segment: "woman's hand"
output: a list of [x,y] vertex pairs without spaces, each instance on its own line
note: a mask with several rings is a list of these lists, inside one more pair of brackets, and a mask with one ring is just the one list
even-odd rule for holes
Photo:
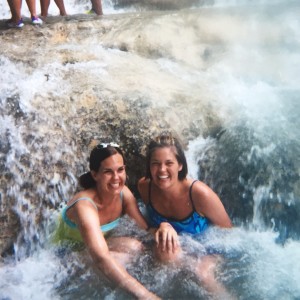
[[179,245],[179,241],[177,233],[174,228],[170,224],[166,222],[162,222],[159,227],[155,233],[155,238],[157,245],[157,247],[161,249],[163,251],[171,252],[175,253],[178,249]]

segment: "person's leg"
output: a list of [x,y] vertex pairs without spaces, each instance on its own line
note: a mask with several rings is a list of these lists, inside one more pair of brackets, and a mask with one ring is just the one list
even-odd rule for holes
[[22,0],[8,0],[8,3],[11,11],[11,15],[12,15],[11,19],[7,21],[7,26],[11,28],[20,28],[24,26],[24,24],[22,20],[21,12]]
[[133,238],[127,237],[112,237],[106,240],[111,254],[117,261],[125,267],[128,264],[133,260],[136,255],[144,249],[144,247],[141,242]]
[[110,251],[121,252],[131,254],[135,254],[142,251],[144,247],[142,243],[136,239],[135,238],[127,237],[112,237],[107,240],[107,243]]
[[179,246],[175,252],[169,252],[166,250],[163,251],[162,246],[157,247],[157,245],[155,245],[154,248],[154,253],[156,257],[160,262],[165,263],[175,262],[179,262],[181,257],[182,251],[182,250]]
[[49,6],[50,4],[50,0],[40,0],[41,12],[41,16],[43,17],[47,17],[48,13]]
[[10,8],[11,14],[12,16],[11,21],[15,23],[19,22],[19,21],[21,18],[21,11],[22,1],[20,0],[7,0],[8,3]]
[[67,15],[66,10],[64,4],[64,0],[54,0],[56,4],[59,9],[60,13],[61,16],[65,16]]
[[36,13],[36,0],[26,0],[27,5],[31,15],[32,24],[36,25],[41,24],[44,22],[39,18],[38,17]]
[[16,15],[16,10],[12,2],[12,0],[7,0],[8,4],[10,8],[11,13],[11,17],[10,21],[14,19]]
[[116,252],[114,251],[110,251],[111,256],[116,260],[125,268],[131,263],[134,257],[134,256],[127,253]]
[[196,264],[196,268],[195,273],[197,276],[200,282],[204,287],[214,298],[227,300],[228,299],[235,299],[235,297],[229,294],[229,293],[223,285],[223,284],[216,280],[215,273],[218,264],[221,260],[219,256],[215,256],[209,255],[202,258]]
[[36,10],[36,1],[34,0],[26,0],[27,5],[31,15],[31,17],[37,17]]
[[215,273],[217,265],[221,262],[221,256],[206,256],[198,260],[188,255],[179,247],[175,253],[173,252],[162,251],[162,247],[155,246],[154,251],[156,257],[160,262],[165,263],[174,263],[181,268],[185,268],[190,270],[195,273],[198,279],[200,284],[210,293],[211,293],[214,299],[230,300],[236,299],[234,296],[230,295],[226,289],[215,277]]
[[102,3],[101,0],[91,0],[92,4],[92,10],[98,15],[103,15],[102,7]]

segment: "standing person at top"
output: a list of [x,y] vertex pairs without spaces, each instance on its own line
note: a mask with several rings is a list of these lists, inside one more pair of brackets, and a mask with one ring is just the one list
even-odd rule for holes
[[136,254],[138,250],[142,249],[140,242],[133,238],[127,237],[109,237],[108,233],[112,231],[118,225],[120,217],[124,214],[128,214],[142,229],[147,229],[148,225],[139,210],[134,196],[125,184],[126,178],[126,173],[123,153],[118,145],[114,143],[102,143],[97,146],[91,151],[89,163],[91,170],[80,177],[80,184],[84,189],[77,193],[73,197],[62,210],[62,218],[56,233],[56,239],[60,240],[64,239],[78,241],[83,241],[86,246],[98,269],[102,271],[106,277],[119,286],[139,299],[159,299],[129,274],[121,264],[120,261],[126,261],[129,254]]
[[[138,183],[138,189],[142,199],[146,206],[147,215],[151,226],[156,227],[155,238],[157,246],[155,251],[158,258],[164,262],[174,261],[181,262],[188,260],[183,258],[183,253],[179,244],[178,233],[201,234],[206,228],[212,224],[225,228],[232,228],[232,223],[222,203],[216,193],[201,181],[187,178],[188,168],[184,152],[182,147],[178,141],[172,134],[167,133],[159,136],[152,140],[148,146],[146,162],[146,176],[140,179]],[[196,267],[194,271],[201,282],[209,292],[219,295],[229,295],[224,287],[215,279],[214,272],[217,261],[217,257],[208,255],[202,258],[196,264],[192,263]]]
[[[24,24],[21,13],[22,1],[23,0],[7,0],[11,11],[12,17],[9,21],[8,20],[7,26],[11,28],[21,28],[25,25]],[[27,5],[31,15],[31,23],[34,25],[40,25],[44,22],[37,16],[36,11],[36,1],[34,0],[26,0]]]
[[[50,3],[50,0],[40,0],[41,12],[41,16],[42,18],[46,18],[48,15],[48,11]],[[60,14],[60,16],[65,16],[67,15],[64,3],[64,0],[54,0],[59,10]]]

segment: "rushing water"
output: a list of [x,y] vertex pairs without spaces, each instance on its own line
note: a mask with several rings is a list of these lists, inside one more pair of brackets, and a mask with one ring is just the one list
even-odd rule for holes
[[[65,174],[61,174],[51,166],[65,161],[73,164],[74,158],[79,161],[84,159],[72,138],[80,129],[80,121],[76,119],[74,104],[69,102],[67,95],[84,93],[92,95],[96,91],[89,86],[100,86],[98,92],[109,99],[124,97],[130,99],[145,98],[153,101],[153,107],[169,107],[168,119],[172,121],[172,110],[192,111],[200,100],[208,103],[212,110],[216,110],[222,124],[221,129],[211,136],[201,135],[191,141],[186,152],[191,174],[210,184],[223,200],[236,227],[229,231],[213,228],[200,238],[182,237],[181,243],[187,252],[200,257],[213,248],[224,255],[224,262],[217,272],[218,279],[240,299],[300,299],[300,198],[300,138],[299,134],[300,92],[299,84],[300,72],[300,5],[298,1],[103,1],[105,15],[130,13],[133,18],[149,20],[147,24],[138,23],[139,28],[127,22],[123,32],[116,32],[102,40],[87,36],[81,40],[71,36],[54,49],[52,56],[73,51],[73,60],[63,64],[50,62],[36,49],[39,70],[23,62],[10,60],[4,53],[0,58],[1,150],[6,148],[6,138],[11,148],[5,158],[5,166],[14,174],[13,185],[6,189],[7,195],[17,198],[16,211],[20,217],[23,231],[15,244],[15,256],[6,258],[0,269],[0,299],[120,299],[129,297],[112,286],[93,269],[85,252],[71,252],[47,242],[59,202],[67,200],[74,191],[75,175],[72,170],[84,170],[84,166],[73,167]],[[154,261],[150,250],[147,250],[127,265],[129,271],[149,288],[165,299],[207,299],[208,295],[190,272],[179,268],[162,266]],[[69,14],[81,14],[90,7],[89,1],[66,0],[65,4]],[[123,227],[116,234],[130,233],[146,241],[151,239],[125,218]],[[34,206],[26,200],[31,196],[40,197],[44,202],[52,203],[52,207]],[[8,7],[5,1],[0,3],[0,18],[10,18]],[[136,44],[131,39],[140,29],[145,38],[144,43]],[[39,173],[42,180],[33,186],[34,174],[28,174],[29,169]],[[17,121],[22,113],[32,122],[28,125]],[[44,153],[49,170],[40,168]],[[52,0],[49,12],[57,15],[57,8]],[[45,181],[56,187],[50,194]],[[30,163],[24,164],[22,160],[30,155]],[[94,127],[88,123],[85,134]],[[124,47],[129,51],[119,51],[117,46]],[[19,102],[13,102],[15,94],[19,96]],[[45,73],[50,76],[45,84]],[[24,3],[24,15],[28,14]],[[16,105],[7,104],[8,99]],[[44,139],[45,134],[52,140]],[[90,102],[95,101],[91,95]]]

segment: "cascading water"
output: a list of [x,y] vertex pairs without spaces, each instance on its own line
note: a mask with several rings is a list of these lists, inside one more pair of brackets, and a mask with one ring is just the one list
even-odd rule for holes
[[[200,237],[181,236],[182,247],[194,256],[201,257],[213,248],[224,256],[224,261],[217,273],[218,279],[239,299],[300,299],[300,259],[299,242],[300,222],[300,122],[299,77],[300,47],[299,27],[300,4],[296,1],[104,1],[105,16],[101,19],[89,18],[82,14],[91,6],[89,1],[69,0],[64,3],[70,15],[66,20],[50,16],[51,25],[40,28],[26,27],[22,32],[8,33],[1,28],[0,75],[0,126],[1,212],[12,202],[14,212],[19,218],[20,232],[14,244],[14,253],[6,256],[0,264],[0,299],[125,299],[129,296],[115,288],[92,268],[87,253],[70,251],[52,244],[49,240],[60,205],[68,200],[77,188],[76,177],[87,169],[86,158],[91,140],[108,139],[112,131],[114,140],[123,142],[122,146],[131,154],[139,151],[134,147],[136,139],[141,142],[153,125],[163,129],[167,124],[188,139],[187,155],[190,175],[206,182],[219,194],[236,227],[229,231],[213,228]],[[181,268],[162,266],[154,261],[150,250],[146,250],[126,267],[131,274],[164,299],[208,299],[207,293],[197,282],[192,274]],[[132,234],[147,242],[150,238],[126,218],[116,234]],[[0,3],[0,19],[9,18],[8,4]],[[130,123],[139,128],[133,137],[128,137]],[[49,12],[57,15],[57,10],[52,0]],[[12,43],[7,42],[14,34],[19,38]],[[28,16],[24,2],[24,14]]]

